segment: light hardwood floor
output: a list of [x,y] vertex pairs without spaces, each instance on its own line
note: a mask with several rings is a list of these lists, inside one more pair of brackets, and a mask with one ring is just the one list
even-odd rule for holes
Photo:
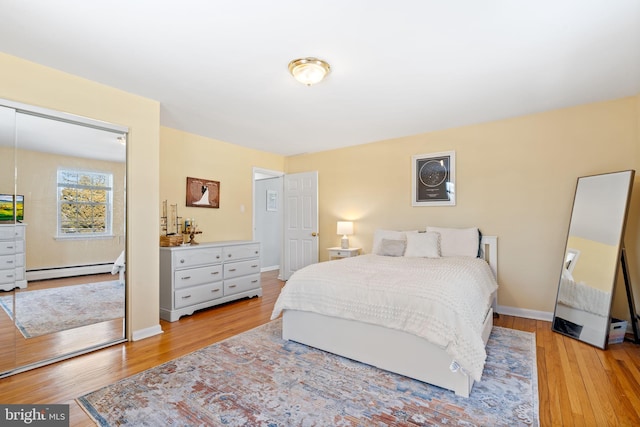
[[[36,363],[42,360],[53,359],[88,348],[102,346],[106,343],[120,341],[124,336],[124,329],[123,318],[119,318],[49,334],[33,337],[26,340],[16,328],[11,318],[0,311],[0,371],[8,371],[16,367]],[[35,281],[30,281],[27,288],[18,292],[26,292],[91,283],[112,281],[118,278],[109,273],[103,274],[85,275],[76,277]],[[0,296],[5,296],[4,292]]]
[[[263,297],[241,300],[199,312],[172,323],[160,322],[164,333],[141,341],[122,344],[0,380],[0,403],[70,403],[72,426],[89,426],[94,424],[75,402],[75,398],[123,378],[191,352],[269,321],[272,308],[283,283],[277,280],[276,272],[263,273]],[[493,321],[495,325],[537,333],[537,359],[541,426],[640,426],[640,346],[628,342],[611,346],[609,350],[603,351],[550,331],[550,323],[502,315]]]

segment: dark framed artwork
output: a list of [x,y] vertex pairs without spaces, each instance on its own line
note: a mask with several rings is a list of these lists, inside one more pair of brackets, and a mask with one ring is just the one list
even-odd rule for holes
[[186,188],[186,207],[193,207],[219,208],[220,192],[220,182],[216,181],[187,177]]
[[453,206],[456,204],[455,189],[455,152],[453,151],[416,155],[412,156],[412,206]]

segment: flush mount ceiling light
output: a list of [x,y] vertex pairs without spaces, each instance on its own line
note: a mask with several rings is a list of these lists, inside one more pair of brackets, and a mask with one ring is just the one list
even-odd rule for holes
[[302,58],[291,61],[288,66],[290,72],[295,79],[308,86],[318,83],[323,80],[330,71],[330,66],[326,61],[311,57]]

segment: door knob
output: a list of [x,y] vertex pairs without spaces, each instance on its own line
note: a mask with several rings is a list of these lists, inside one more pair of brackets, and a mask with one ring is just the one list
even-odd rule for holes
[[311,234],[314,238],[315,237],[320,234],[316,232],[312,232]]

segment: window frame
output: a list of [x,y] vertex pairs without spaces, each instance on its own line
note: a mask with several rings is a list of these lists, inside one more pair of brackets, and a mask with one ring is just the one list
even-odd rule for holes
[[[76,168],[58,167],[56,178],[56,204],[57,210],[56,214],[57,218],[56,235],[56,239],[96,239],[113,237],[113,189],[114,173],[107,171],[101,171],[82,168]],[[66,233],[62,232],[62,206],[66,204],[100,206],[105,206],[105,232],[82,232]],[[63,188],[71,188],[91,190],[102,190],[106,191],[106,202],[100,203],[91,201],[87,202],[80,202],[76,201],[72,202],[64,201],[61,196],[61,192]],[[61,182],[61,174],[68,173],[82,174],[94,176],[103,176],[108,185],[106,186],[101,186],[81,184],[70,184]]]

